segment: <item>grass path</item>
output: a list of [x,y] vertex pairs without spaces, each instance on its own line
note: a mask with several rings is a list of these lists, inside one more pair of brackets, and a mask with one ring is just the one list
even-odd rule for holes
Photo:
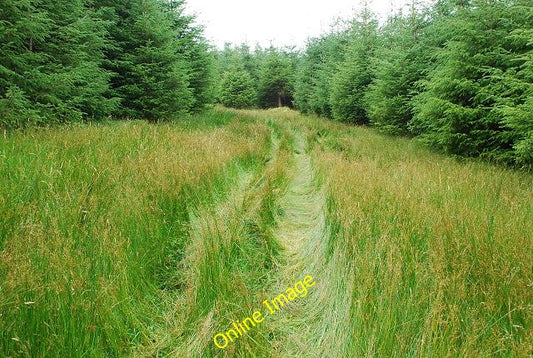
[[259,328],[222,350],[213,345],[213,335],[230,329],[232,322],[247,315],[257,307],[277,256],[278,245],[267,232],[274,223],[270,211],[275,196],[280,190],[276,181],[282,179],[280,171],[283,161],[279,159],[281,140],[277,125],[271,124],[270,144],[262,165],[255,164],[248,168],[237,167],[229,170],[221,185],[221,191],[201,200],[194,200],[199,204],[189,209],[188,243],[181,266],[176,268],[183,279],[183,290],[165,295],[168,310],[161,315],[160,324],[154,329],[150,344],[139,349],[137,356],[201,357],[250,356],[251,352],[264,356],[269,350],[268,335]]
[[308,150],[307,138],[301,128],[291,128],[291,132],[293,141],[291,170],[292,175],[286,189],[279,202],[281,214],[277,218],[277,226],[273,236],[280,242],[283,249],[282,264],[279,268],[277,283],[271,290],[271,295],[275,296],[306,276],[310,275],[315,278],[316,285],[309,289],[308,295],[291,302],[272,318],[271,323],[276,335],[273,345],[274,349],[279,352],[279,356],[298,356],[303,354],[308,357],[314,351],[311,344],[316,338],[313,324],[321,313],[320,308],[316,306],[317,291],[323,285],[325,277],[320,266],[330,232],[325,215],[326,198],[323,190],[316,180]]
[[[370,130],[304,116],[290,110],[246,111],[219,109],[183,122],[154,126],[144,122],[117,123],[12,133],[0,146],[0,356],[183,357],[457,357],[531,357],[533,353],[533,236],[533,180],[531,175],[482,163],[436,155],[412,140],[382,136]],[[272,315],[262,302],[278,299],[308,274],[316,281],[304,298],[294,296]],[[219,347],[236,322],[243,322],[259,310],[265,320]]]
[[[168,305],[173,308],[162,316],[163,324],[155,331],[152,345],[142,350],[140,356],[168,355],[173,356],[199,356],[204,349],[211,344],[210,324],[212,325],[213,312],[202,312],[204,308],[210,307],[217,298],[214,284],[223,285],[224,267],[225,256],[222,252],[231,244],[232,236],[238,224],[235,219],[242,211],[247,190],[251,184],[253,177],[251,172],[242,170],[231,179],[234,183],[229,193],[219,200],[215,206],[206,205],[191,210],[189,214],[190,219],[189,230],[190,243],[187,248],[184,261],[180,269],[185,279],[184,290],[180,290],[177,295],[172,295],[165,297],[175,303]],[[203,325],[196,322],[199,317],[203,317]],[[189,322],[189,328],[184,323]]]
[[[312,356],[319,351],[320,333],[324,326],[324,307],[331,307],[327,301],[331,299],[323,291],[329,280],[324,269],[324,259],[330,232],[326,217],[326,194],[315,175],[309,154],[306,134],[302,128],[271,123],[271,146],[266,158],[266,165],[255,171],[239,171],[229,180],[230,190],[217,200],[217,204],[200,207],[190,213],[189,243],[183,266],[187,288],[181,295],[168,297],[175,300],[173,307],[163,318],[165,322],[155,331],[153,345],[141,350],[141,355],[241,357]],[[214,347],[212,339],[217,332],[223,332],[229,328],[232,321],[239,319],[258,309],[265,314],[265,323],[222,350]],[[271,317],[260,302],[278,295],[309,274],[315,279],[316,285],[308,289],[308,294],[288,303]],[[252,218],[264,215],[265,207],[261,203],[271,201],[270,208],[274,213],[271,225],[259,224],[264,232],[269,232],[271,242],[261,247],[248,247],[258,238],[246,231]],[[250,255],[250,249],[264,253],[262,259]],[[272,185],[277,180],[285,184]]]

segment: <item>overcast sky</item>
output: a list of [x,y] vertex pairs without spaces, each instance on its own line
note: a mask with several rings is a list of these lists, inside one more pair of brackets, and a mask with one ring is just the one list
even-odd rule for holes
[[[360,9],[358,0],[187,0],[186,5],[187,13],[197,15],[197,23],[205,25],[205,35],[213,44],[220,48],[227,42],[238,44],[246,42],[253,46],[257,42],[266,47],[271,43],[276,46],[296,45],[301,48],[309,36],[313,37],[328,31],[334,19],[339,17],[348,18]],[[385,16],[390,12],[391,6],[396,9],[405,0],[369,0],[370,7],[381,16]]]

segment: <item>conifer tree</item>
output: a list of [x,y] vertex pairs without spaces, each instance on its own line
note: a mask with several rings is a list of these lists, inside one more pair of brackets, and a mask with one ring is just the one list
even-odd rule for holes
[[373,71],[374,79],[368,89],[365,100],[365,104],[371,125],[386,133],[393,134],[408,134],[408,124],[412,118],[412,98],[417,92],[416,83],[422,79],[427,68],[429,53],[421,31],[423,24],[421,19],[422,15],[418,12],[417,3],[413,0],[411,4],[410,14],[406,16],[399,14],[389,17],[387,24],[380,31],[381,43],[373,60]]
[[331,83],[336,71],[337,67],[344,57],[344,49],[347,39],[347,31],[340,31],[328,34],[320,38],[311,40],[308,44],[297,73],[295,89],[295,104],[298,109],[305,113],[311,113],[331,118],[332,114],[330,99]]
[[512,146],[511,153],[514,163],[529,169],[533,168],[533,15],[533,3],[523,0],[515,2],[513,7],[506,9],[508,18],[513,19],[517,28],[507,34],[506,41],[509,46],[506,53],[510,56],[510,66],[503,72],[497,72],[492,75],[493,81],[497,85],[494,91],[498,96],[495,112],[501,114],[504,125],[512,131]]
[[[449,39],[437,54],[437,62],[424,84],[425,91],[415,98],[415,115],[410,125],[415,132],[420,134],[428,143],[449,153],[470,156],[480,156],[493,160],[508,162],[513,162],[513,148],[516,135],[509,125],[514,121],[501,115],[502,93],[506,86],[502,82],[502,77],[516,72],[517,68],[523,65],[523,60],[517,60],[515,52],[522,53],[524,49],[515,48],[512,39],[507,35],[527,24],[522,21],[516,21],[511,14],[508,1],[486,0],[473,1],[471,5],[460,3],[455,11],[441,24],[442,32],[449,34]],[[525,91],[518,96],[524,104]],[[513,100],[518,99],[515,93]]]
[[110,73],[101,67],[104,58],[105,38],[107,34],[107,25],[92,8],[84,5],[87,1],[81,0],[74,0],[66,2],[59,2],[51,0],[45,0],[42,4],[44,9],[50,16],[53,23],[43,51],[47,56],[47,60],[41,69],[49,75],[46,91],[50,101],[47,105],[52,104],[56,110],[55,115],[67,120],[86,117],[99,118],[109,114],[116,106],[116,98],[102,98],[109,90],[109,84]]
[[122,0],[119,5],[114,7],[115,17],[115,25],[111,33],[114,46],[108,54],[108,66],[115,74],[113,81],[113,87],[116,94],[121,100],[120,116],[143,118],[155,121],[164,120],[186,112],[191,108],[193,101],[193,94],[189,86],[189,78],[185,59],[177,54],[177,45],[176,32],[172,31],[173,25],[173,20],[164,4],[155,0],[146,0],[128,1]]
[[168,9],[172,22],[172,30],[175,34],[175,48],[178,60],[185,60],[187,67],[187,72],[189,83],[189,87],[192,92],[193,98],[191,106],[191,111],[200,111],[208,104],[212,103],[215,95],[213,82],[214,72],[214,60],[202,32],[202,28],[193,24],[194,17],[190,16],[184,15],[184,0],[172,0],[167,3]]
[[50,33],[51,22],[46,13],[37,11],[38,4],[29,0],[4,0],[0,6],[0,64],[0,122],[5,127],[15,127],[26,124],[38,122],[41,118],[38,113],[32,110],[32,102],[37,94],[37,79],[40,74],[37,69],[45,60],[44,55],[38,49],[44,44],[46,36]]
[[[15,2],[7,1],[0,6],[3,19],[0,23],[1,46],[3,55],[0,61],[0,97],[5,97],[0,106],[9,106],[0,109],[5,113],[11,113],[11,117],[4,117],[3,123],[8,126],[18,126],[28,122],[70,121],[90,117],[100,117],[109,113],[115,104],[112,99],[106,100],[101,96],[108,91],[109,74],[101,68],[103,57],[102,50],[105,44],[106,25],[91,8],[86,6],[82,0],[58,3],[50,0],[41,0],[36,2],[30,1]],[[31,104],[31,111],[25,108]]]
[[261,66],[259,79],[258,94],[259,106],[266,108],[271,107],[292,106],[294,86],[294,64],[288,54],[271,48],[268,52],[264,61]]
[[257,93],[255,89],[252,77],[243,66],[236,65],[226,72],[223,76],[221,84],[221,92],[220,101],[224,106],[236,108],[250,108],[256,105],[257,99]]
[[[240,69],[246,71],[245,77],[250,76],[251,84],[251,90],[254,94],[249,96],[254,98],[254,102],[244,107],[251,107],[257,105],[257,93],[259,78],[259,71],[261,67],[261,63],[262,57],[259,53],[263,50],[259,48],[252,54],[248,45],[242,44],[236,47],[233,47],[229,44],[225,44],[223,50],[214,53],[216,65],[215,70],[216,75],[215,82],[215,89],[217,101],[224,104],[223,96],[227,97],[227,92],[223,83],[227,79],[227,75],[236,71],[236,69]],[[249,82],[246,78],[244,82]]]
[[368,118],[364,99],[367,88],[371,82],[373,77],[370,65],[371,59],[374,55],[377,43],[377,21],[374,16],[366,6],[360,16],[360,20],[354,21],[350,41],[347,47],[344,61],[338,66],[336,74],[333,80],[331,92],[331,102],[333,118],[342,121],[360,124],[368,123]]

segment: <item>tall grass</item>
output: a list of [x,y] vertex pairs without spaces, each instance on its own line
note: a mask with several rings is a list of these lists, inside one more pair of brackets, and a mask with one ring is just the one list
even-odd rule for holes
[[228,167],[261,159],[270,132],[264,124],[232,123],[228,116],[213,115],[220,122],[204,120],[192,125],[187,121],[180,124],[150,125],[143,122],[124,122],[95,126],[83,126],[14,133],[0,142],[0,355],[49,356],[118,356],[126,354],[147,339],[159,308],[156,295],[160,290],[175,287],[181,281],[167,269],[181,259],[187,237],[188,208],[201,192],[206,192],[218,184]]
[[[278,262],[280,248],[278,242],[272,235],[277,196],[285,184],[286,169],[284,159],[286,155],[284,135],[276,125],[271,125],[270,143],[263,161],[256,161],[247,166],[237,165],[227,172],[218,191],[212,191],[190,211],[189,241],[181,270],[184,286],[182,290],[164,296],[168,310],[162,313],[152,335],[153,342],[140,347],[139,355],[202,356],[269,356],[270,347],[268,335],[264,325],[258,325],[247,332],[245,337],[236,340],[223,350],[213,344],[213,337],[218,333],[224,333],[231,328],[232,322],[249,317],[259,308]],[[250,116],[237,112],[241,119],[254,121]]]
[[[332,257],[344,267],[340,273],[337,266],[329,271],[333,281],[338,274],[346,278],[343,290],[344,302],[337,308],[342,316],[342,331],[350,333],[342,342],[333,334],[328,339],[338,343],[344,350],[333,356],[376,356],[415,357],[438,356],[530,356],[533,352],[533,179],[530,175],[471,161],[462,162],[431,153],[413,141],[380,136],[369,130],[306,120],[309,134],[314,140],[314,161],[327,182],[330,195],[330,218],[337,228],[330,244]],[[336,287],[330,286],[334,297]]]
[[[494,356],[527,357],[533,353],[533,176],[472,161],[462,161],[432,153],[414,141],[380,136],[373,131],[302,116],[290,110],[238,111],[219,109],[180,123],[152,125],[142,122],[122,122],[10,133],[0,144],[0,356],[169,356],[274,357],[286,352],[314,357],[417,357]],[[223,350],[213,346],[213,336],[262,307],[260,303],[294,284],[301,274],[311,274],[317,282],[308,296],[254,328]]]

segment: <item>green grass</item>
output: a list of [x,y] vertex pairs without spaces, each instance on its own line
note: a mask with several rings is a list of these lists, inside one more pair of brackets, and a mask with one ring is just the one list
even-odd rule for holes
[[[416,357],[487,356],[526,357],[533,354],[533,176],[468,159],[460,161],[431,152],[416,141],[378,135],[374,131],[302,116],[290,110],[240,111],[217,109],[176,123],[116,122],[11,132],[0,143],[0,356],[149,356],[276,357],[289,355],[319,357]],[[222,351],[213,345],[213,336],[230,328],[233,321],[247,316],[305,275],[312,275],[317,282],[308,296],[292,303]]]
[[236,127],[207,125],[190,127],[189,122],[166,125],[150,125],[144,122],[121,122],[100,126],[86,126],[13,134],[0,143],[0,220],[1,224],[0,279],[0,355],[47,356],[117,356],[126,354],[146,340],[159,308],[154,302],[160,289],[179,285],[168,268],[182,257],[187,236],[188,208],[208,197],[222,182],[227,170],[239,163],[245,166],[263,157],[263,143],[267,144],[269,133],[265,125],[252,123]]
[[[343,256],[344,275],[350,277],[345,294],[343,329],[351,334],[345,353],[351,356],[482,356],[529,356],[533,351],[533,220],[533,181],[531,175],[495,167],[475,161],[461,162],[432,153],[411,140],[383,137],[365,129],[353,128],[309,120],[310,136],[315,139],[314,156],[318,168],[327,180],[331,196],[330,215],[340,228],[334,239],[332,252]],[[329,339],[334,342],[337,336],[333,335]]]

